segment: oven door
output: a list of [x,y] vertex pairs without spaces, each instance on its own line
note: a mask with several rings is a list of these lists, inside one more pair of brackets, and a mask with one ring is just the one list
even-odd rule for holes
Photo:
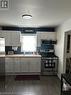
[[55,63],[53,59],[48,59],[44,61],[44,68],[46,69],[51,68],[55,68]]
[[41,69],[43,75],[57,75],[57,71],[58,63],[58,59],[50,58],[46,58],[41,60],[42,64],[42,69],[41,67],[42,71]]

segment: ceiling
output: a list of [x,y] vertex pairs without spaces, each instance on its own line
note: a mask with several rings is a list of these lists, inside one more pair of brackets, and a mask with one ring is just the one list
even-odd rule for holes
[[[57,26],[64,22],[65,21],[71,18],[71,0],[9,0],[9,8],[7,9],[1,9],[0,7],[0,25],[10,25],[22,27],[33,27],[48,26]],[[23,19],[22,20],[22,15],[24,14],[30,14],[32,15],[32,19],[27,20]]]

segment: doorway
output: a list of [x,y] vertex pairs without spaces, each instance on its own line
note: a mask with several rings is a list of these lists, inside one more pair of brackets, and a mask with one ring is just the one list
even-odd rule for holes
[[64,64],[63,69],[65,73],[71,73],[71,31],[66,31],[68,32],[65,32],[64,45],[64,62],[63,60]]

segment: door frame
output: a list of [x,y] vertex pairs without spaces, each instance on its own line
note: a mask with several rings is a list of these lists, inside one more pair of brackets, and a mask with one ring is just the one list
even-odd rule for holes
[[[66,73],[66,58],[70,58],[71,54],[71,43],[70,46],[70,53],[67,53],[67,36],[70,35],[71,36],[71,29],[70,31],[66,31],[64,34],[64,50],[63,63],[63,72]],[[70,43],[71,41],[71,37],[70,38]]]

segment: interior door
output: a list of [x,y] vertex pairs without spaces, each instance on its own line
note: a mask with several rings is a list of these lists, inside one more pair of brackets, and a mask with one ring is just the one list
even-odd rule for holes
[[64,48],[64,71],[67,73],[69,73],[71,68],[71,61],[70,63],[71,59],[70,60],[71,56],[71,31],[69,31],[65,33],[65,37]]

